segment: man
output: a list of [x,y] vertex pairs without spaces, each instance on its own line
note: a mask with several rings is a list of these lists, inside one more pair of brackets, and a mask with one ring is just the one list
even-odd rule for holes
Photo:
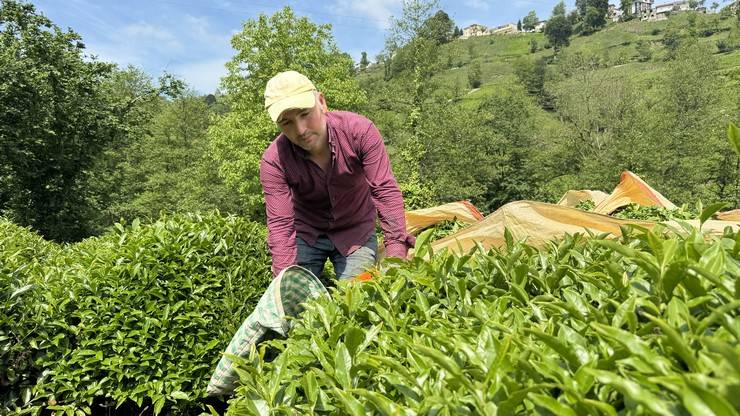
[[391,169],[389,159],[379,132],[369,120],[355,113],[328,110],[324,96],[306,76],[294,71],[278,73],[268,81],[265,91],[265,106],[272,119],[282,131],[264,152],[260,167],[260,178],[266,202],[268,243],[273,258],[272,271],[274,276],[289,265],[298,264],[320,276],[327,258],[331,260],[339,279],[352,278],[373,265],[377,257],[377,243],[375,235],[375,224],[378,213],[384,235],[387,256],[405,258],[408,250],[414,243],[414,238],[406,233],[403,199]]

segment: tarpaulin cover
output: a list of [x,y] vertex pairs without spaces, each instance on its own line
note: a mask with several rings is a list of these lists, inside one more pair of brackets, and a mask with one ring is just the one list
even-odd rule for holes
[[411,234],[415,234],[428,227],[445,220],[452,220],[456,219],[462,222],[472,224],[482,220],[483,216],[474,205],[466,201],[459,201],[438,206],[406,212],[405,215],[407,232]]
[[605,199],[596,205],[593,211],[602,214],[610,214],[618,208],[634,203],[644,206],[658,206],[673,210],[677,207],[674,204],[646,183],[640,178],[632,172],[626,171],[621,174],[620,182],[610,195]]
[[[620,225],[634,224],[649,228],[654,227],[658,222],[622,219],[560,205],[531,201],[517,201],[505,205],[479,222],[442,239],[432,242],[431,246],[435,251],[447,248],[453,251],[464,253],[479,243],[485,248],[505,246],[504,232],[507,228],[515,241],[525,241],[530,245],[541,248],[550,240],[562,238],[567,234],[583,233],[589,231],[595,234],[609,233],[615,236],[621,236]],[[731,221],[707,220],[701,229],[714,233],[721,234],[727,225],[736,230],[740,229],[740,223]],[[680,230],[678,223],[669,222],[665,224]],[[698,228],[698,220],[685,221]]]
[[597,205],[609,196],[607,193],[596,190],[568,190],[561,198],[557,204],[572,207],[576,207],[581,201],[588,200],[592,200]]
[[730,211],[722,212],[717,213],[716,215],[719,220],[732,221],[740,221],[740,209]]

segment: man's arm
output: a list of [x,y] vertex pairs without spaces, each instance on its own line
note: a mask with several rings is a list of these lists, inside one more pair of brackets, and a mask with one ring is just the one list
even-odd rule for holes
[[371,123],[360,141],[361,158],[366,178],[370,187],[372,197],[377,209],[385,239],[384,243],[387,257],[407,258],[408,249],[415,245],[415,238],[406,232],[404,204],[402,195],[391,169],[390,161],[381,136],[375,125]]
[[291,192],[281,168],[272,162],[262,159],[260,165],[260,181],[262,185],[266,206],[266,210],[268,234],[268,244],[272,257],[272,267],[273,277],[277,276],[284,268],[297,263],[296,233],[294,223],[294,210]]

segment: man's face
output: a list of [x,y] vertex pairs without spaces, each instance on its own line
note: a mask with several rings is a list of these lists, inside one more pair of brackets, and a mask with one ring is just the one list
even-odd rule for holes
[[328,144],[328,140],[325,111],[326,107],[324,96],[318,92],[316,96],[317,100],[315,107],[304,109],[293,109],[284,111],[280,116],[277,123],[282,133],[295,145],[302,148],[311,154],[317,154],[324,150]]

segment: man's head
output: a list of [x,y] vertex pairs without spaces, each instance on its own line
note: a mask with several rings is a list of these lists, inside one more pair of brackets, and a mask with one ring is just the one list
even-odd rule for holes
[[295,71],[286,71],[276,75],[268,81],[265,91],[265,106],[271,118],[291,142],[309,152],[315,154],[328,146],[325,113],[327,109],[323,94],[317,91],[313,83],[305,76]]

